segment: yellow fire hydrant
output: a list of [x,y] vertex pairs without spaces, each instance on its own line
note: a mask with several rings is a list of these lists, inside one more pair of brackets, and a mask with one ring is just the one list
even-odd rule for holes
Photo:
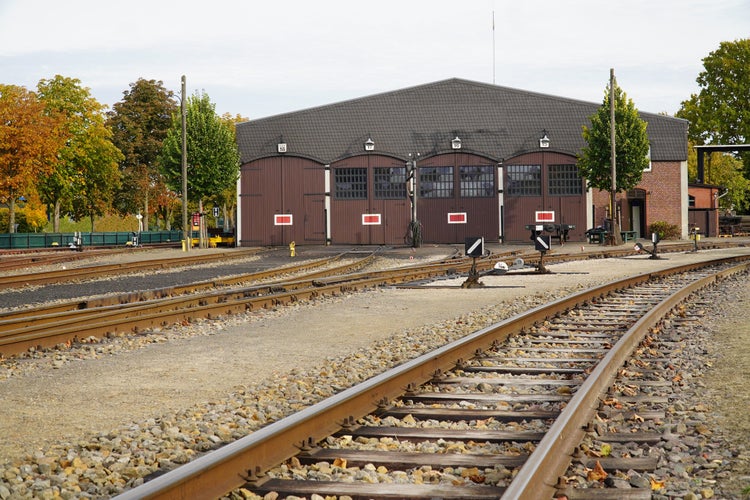
[[296,256],[295,243],[293,240],[289,245],[290,255],[290,257],[294,257]]

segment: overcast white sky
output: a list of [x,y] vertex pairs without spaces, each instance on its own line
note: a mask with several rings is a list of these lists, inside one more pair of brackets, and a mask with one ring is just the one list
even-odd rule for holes
[[102,0],[0,0],[0,83],[22,85],[33,90],[40,79],[60,75],[78,78],[99,102],[111,106],[139,78],[162,80],[167,88],[179,93],[181,75],[187,75],[188,93],[205,89],[219,113],[229,112],[253,119],[456,77],[600,103],[613,67],[619,84],[641,111],[676,113],[682,101],[699,90],[695,79],[703,68],[702,59],[724,42],[750,37],[750,0],[384,0],[361,2],[355,0],[195,1],[132,0],[121,2]]

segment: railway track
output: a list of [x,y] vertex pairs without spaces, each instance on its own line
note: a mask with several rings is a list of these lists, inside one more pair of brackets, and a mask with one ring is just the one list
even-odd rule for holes
[[[99,278],[109,276],[166,269],[211,263],[223,260],[244,258],[258,254],[263,249],[252,249],[227,251],[157,259],[145,259],[140,261],[83,266],[72,269],[61,269],[20,274],[0,275],[0,286],[7,288],[17,288],[27,286],[35,286]],[[70,257],[50,255],[49,259],[34,261],[35,265],[43,265],[74,260]],[[102,256],[121,254],[123,250],[101,250],[93,255]],[[21,262],[28,262],[29,257],[19,258]]]
[[[627,362],[637,352],[650,347],[650,335],[658,330],[660,321],[692,293],[732,273],[747,272],[747,255],[738,259],[722,259],[706,269],[705,262],[632,277],[565,298],[484,329],[360,384],[127,492],[120,498],[215,498],[241,487],[259,494],[275,491],[283,495],[346,495],[357,498],[549,498],[567,486],[560,482],[577,450],[590,450],[593,433],[587,424],[596,420],[599,401],[606,406],[614,397],[606,391],[613,387],[621,404],[627,403],[638,384]],[[631,457],[619,457],[599,452],[599,468],[644,470],[654,464]],[[658,410],[640,410],[639,418],[659,418]],[[600,439],[617,443],[617,435]],[[569,498],[608,498],[601,496],[573,496]],[[644,380],[641,387],[659,387]],[[625,373],[626,380],[617,382],[616,376]],[[576,461],[585,463],[578,452]]]
[[[119,295],[113,295],[82,301],[66,301],[0,313],[0,353],[6,356],[16,354],[28,349],[49,347],[62,343],[73,343],[90,336],[103,337],[174,323],[261,308],[297,299],[290,291],[304,288],[315,289],[315,281],[332,274],[350,273],[372,262],[375,254],[367,254],[342,265],[329,268],[347,254],[340,254],[331,257],[225,278],[173,287]],[[283,275],[291,275],[305,272],[305,281],[268,281]],[[238,286],[243,283],[264,281],[266,285]]]
[[[497,261],[513,262],[526,259],[533,265],[539,265],[539,255],[535,253],[491,255],[473,262],[467,258],[451,258],[425,265],[417,265],[375,272],[355,272],[374,260],[373,253],[342,266],[324,269],[350,252],[334,256],[268,270],[179,286],[124,294],[115,294],[93,299],[64,301],[0,313],[0,356],[10,356],[27,350],[48,348],[60,344],[73,344],[90,337],[99,338],[138,332],[177,323],[188,323],[200,318],[212,318],[283,305],[328,294],[344,293],[364,288],[430,279],[441,276],[466,273],[473,267],[481,273],[491,272]],[[139,262],[86,267],[75,271],[75,276],[80,279],[208,262],[223,258],[222,253]],[[22,284],[53,283],[68,271],[51,271],[26,275],[0,277],[0,282]],[[554,254],[547,256],[547,262],[632,255],[637,251],[624,249],[606,249],[586,255]],[[273,279],[281,274],[306,273],[302,277],[291,280]],[[258,250],[229,252],[233,258],[256,254]],[[259,285],[243,286],[251,282],[265,282]]]
[[[198,254],[158,259],[145,259],[140,261],[84,266],[68,269],[0,275],[0,286],[7,288],[53,284],[149,271],[213,263],[218,261],[243,258],[265,252],[261,247],[249,249],[236,249],[206,254]],[[84,253],[61,250],[49,253],[17,255],[13,254],[7,255],[0,261],[0,271],[7,271],[24,268],[50,265],[96,257],[105,257],[123,253],[123,249],[95,249]],[[545,262],[551,263],[583,258],[603,258],[620,257],[637,254],[635,248],[612,248],[601,246],[583,256],[569,253],[556,253],[554,248],[545,257]],[[513,252],[505,252],[489,256],[492,263],[502,260],[510,264],[516,258],[522,258],[530,265],[539,265],[539,252],[528,251],[517,254]],[[734,241],[703,242],[698,247],[703,250],[733,247],[742,244]],[[662,246],[661,252],[681,252],[691,250],[695,244],[680,242]],[[150,248],[131,248],[124,252],[147,252]]]
[[[343,253],[335,256],[253,273],[172,287],[124,294],[109,295],[93,299],[64,301],[0,313],[0,354],[7,357],[31,349],[42,349],[65,343],[69,345],[90,337],[99,338],[138,332],[175,323],[188,323],[199,318],[211,318],[268,308],[325,295],[342,293],[389,284],[396,284],[466,273],[474,266],[479,272],[491,272],[495,262],[519,260],[520,256],[508,254],[488,256],[474,262],[467,258],[451,258],[433,263],[379,271],[355,272],[373,261],[375,254],[370,253],[347,264],[331,268],[325,268],[351,253]],[[76,274],[82,276],[108,274],[114,271],[131,272],[145,268],[151,269],[174,265],[172,258],[129,265],[97,266]],[[18,282],[52,280],[60,273],[53,272],[22,279]],[[568,260],[575,257],[561,254],[547,259],[551,261]],[[302,277],[291,279],[274,279],[281,275],[290,275],[304,273]],[[532,262],[539,257],[532,253],[523,255]],[[250,282],[263,284],[243,285]]]
[[73,251],[69,248],[62,247],[38,249],[10,250],[0,250],[0,271],[9,271],[27,268],[37,268],[42,266],[116,255],[124,253],[144,253],[152,250],[170,248],[174,247],[174,244],[151,244],[147,246],[135,247],[87,247],[85,252]]

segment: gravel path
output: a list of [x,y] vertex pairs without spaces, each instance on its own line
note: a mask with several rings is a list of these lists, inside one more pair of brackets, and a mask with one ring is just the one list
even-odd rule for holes
[[[0,463],[21,464],[67,454],[71,465],[81,453],[76,442],[126,439],[118,437],[149,428],[150,434],[186,434],[184,421],[220,408],[232,408],[248,427],[283,415],[287,410],[277,403],[264,407],[260,405],[280,383],[295,386],[298,372],[303,369],[352,373],[346,383],[354,383],[371,374],[346,371],[336,360],[343,356],[362,360],[363,367],[375,364],[384,368],[402,353],[385,352],[382,359],[367,359],[382,345],[391,350],[390,340],[397,339],[397,349],[410,350],[410,357],[470,328],[475,329],[559,296],[620,277],[717,256],[747,253],[743,248],[708,252],[671,254],[658,261],[642,257],[572,262],[548,266],[552,275],[483,277],[484,289],[460,289],[461,280],[445,280],[421,289],[388,288],[299,304],[285,308],[185,326],[131,338],[121,338],[50,355],[31,354],[24,359],[0,361],[0,387],[3,397],[0,414]],[[732,358],[737,366],[711,380],[717,385],[706,388],[717,403],[718,414],[726,415],[727,428],[740,432],[748,442],[747,398],[742,411],[746,421],[735,421],[737,394],[745,392],[737,374],[747,374],[747,355]],[[235,438],[247,431],[233,424],[215,431],[207,446]],[[187,461],[196,453],[187,449],[158,460],[163,465]],[[290,387],[285,400],[293,408],[299,392],[316,392],[319,388]],[[750,344],[747,338],[716,348],[731,351]],[[250,400],[263,409],[259,411],[248,410]],[[0,467],[0,496],[3,500],[2,472]],[[407,345],[414,334],[413,345]]]

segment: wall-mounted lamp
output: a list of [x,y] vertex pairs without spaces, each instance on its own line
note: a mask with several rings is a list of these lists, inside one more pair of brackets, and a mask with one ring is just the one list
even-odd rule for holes
[[287,145],[282,136],[280,139],[279,143],[277,145],[277,152],[280,153],[286,153],[287,151]]
[[542,148],[549,148],[550,144],[550,140],[547,134],[546,130],[543,131],[543,135],[539,140],[539,147]]
[[452,149],[456,150],[457,149],[461,149],[462,145],[462,143],[461,139],[457,136],[451,141],[451,145]]
[[373,151],[375,146],[375,144],[371,137],[367,137],[369,138],[365,141],[364,146],[365,151]]

